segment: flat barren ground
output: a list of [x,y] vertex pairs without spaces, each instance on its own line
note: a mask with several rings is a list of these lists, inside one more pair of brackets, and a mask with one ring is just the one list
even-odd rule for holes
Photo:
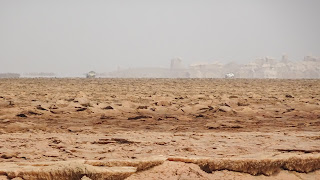
[[133,180],[150,179],[320,179],[320,80],[253,80],[231,79],[0,79],[0,179],[22,178],[23,179],[129,179]]

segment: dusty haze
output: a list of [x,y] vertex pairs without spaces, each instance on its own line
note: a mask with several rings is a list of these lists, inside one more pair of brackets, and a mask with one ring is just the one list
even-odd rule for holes
[[171,57],[177,56],[182,57],[185,64],[191,64],[197,62],[209,62],[218,61],[225,63],[233,61],[239,63],[247,63],[257,58],[268,56],[280,59],[283,53],[287,53],[291,60],[302,60],[305,55],[320,56],[319,35],[320,29],[319,12],[320,1],[314,0],[305,1],[301,0],[286,0],[278,1],[274,0],[212,1],[207,0],[199,1],[152,1],[148,0],[126,1],[48,1],[40,0],[21,1],[0,0],[0,73],[13,72],[19,73],[36,72],[53,72],[68,76],[78,75],[93,70],[99,72],[106,72],[116,70],[117,68],[152,67],[169,67]]

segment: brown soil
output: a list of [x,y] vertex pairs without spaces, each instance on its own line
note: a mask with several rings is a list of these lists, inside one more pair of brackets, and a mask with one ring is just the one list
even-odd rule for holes
[[277,179],[320,179],[320,80],[263,80],[181,79],[0,79],[0,179],[19,177],[25,179],[76,179],[125,179]]

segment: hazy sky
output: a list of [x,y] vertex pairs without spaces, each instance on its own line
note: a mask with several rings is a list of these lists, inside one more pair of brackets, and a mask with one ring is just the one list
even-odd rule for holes
[[171,59],[176,56],[181,57],[186,65],[196,62],[212,62],[217,61],[226,62],[235,61],[241,63],[245,63],[260,57],[269,56],[279,59],[283,53],[287,53],[290,60],[300,60],[306,55],[320,56],[320,0],[156,0],[43,0],[0,0],[0,72],[31,72],[82,73],[92,70],[99,72],[115,71],[119,65],[121,68],[138,67],[169,67]]

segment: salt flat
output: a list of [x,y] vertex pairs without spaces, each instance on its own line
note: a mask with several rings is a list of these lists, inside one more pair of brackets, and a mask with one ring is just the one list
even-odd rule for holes
[[[188,175],[194,179],[231,179],[236,177],[240,179],[286,179],[302,178],[316,179],[320,177],[320,93],[320,80],[290,80],[208,79],[0,79],[0,173],[4,179],[18,177],[26,179],[39,179],[40,175],[45,179],[59,179],[77,174],[71,166],[91,168],[88,172],[79,172],[77,177],[86,176],[93,179],[144,179],[148,178],[161,179],[182,179]],[[50,166],[60,172],[45,174]],[[162,159],[152,164],[154,157]],[[56,167],[70,167],[68,171],[64,168]],[[230,164],[238,164],[237,168]],[[109,169],[118,167],[120,170]],[[115,163],[107,164],[111,160]],[[150,162],[147,167],[146,162]]]

